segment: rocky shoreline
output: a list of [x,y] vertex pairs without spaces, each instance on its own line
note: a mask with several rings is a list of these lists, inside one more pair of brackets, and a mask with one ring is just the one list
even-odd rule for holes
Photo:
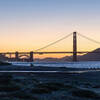
[[58,73],[60,72],[54,73],[34,73],[31,72],[27,73],[20,73],[22,72],[17,73],[13,72],[14,73],[0,73],[0,100],[100,100],[100,73],[98,70],[97,72],[93,72],[77,73]]

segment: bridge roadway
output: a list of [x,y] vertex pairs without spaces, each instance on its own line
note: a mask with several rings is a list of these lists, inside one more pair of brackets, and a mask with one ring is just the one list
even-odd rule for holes
[[[59,51],[57,52],[54,51],[50,52],[33,52],[33,54],[71,54],[72,53],[73,54],[75,52],[70,51],[65,52],[63,51]],[[86,51],[80,51],[76,52],[76,53],[80,54],[87,53],[100,53],[100,52],[96,52]],[[0,54],[16,54],[16,52],[1,52]],[[30,52],[18,52],[18,54],[30,54]]]

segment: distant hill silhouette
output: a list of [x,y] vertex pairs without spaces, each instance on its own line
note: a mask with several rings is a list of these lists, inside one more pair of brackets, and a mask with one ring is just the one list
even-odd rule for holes
[[0,54],[0,61],[5,61],[9,58],[7,57],[5,57],[5,55]]
[[100,61],[100,53],[92,53],[95,52],[100,52],[100,48],[99,48],[95,50],[90,53],[88,53],[82,56],[80,56],[77,58],[81,61]]
[[[81,56],[78,56],[78,61],[100,61],[100,53],[92,53],[95,52],[100,52],[100,48],[96,48],[98,49],[92,51],[89,53],[85,54]],[[34,60],[36,61],[45,62],[45,61],[48,62],[57,62],[55,61],[59,62],[72,61],[72,56],[64,56],[66,57],[58,58],[50,58],[38,59]]]

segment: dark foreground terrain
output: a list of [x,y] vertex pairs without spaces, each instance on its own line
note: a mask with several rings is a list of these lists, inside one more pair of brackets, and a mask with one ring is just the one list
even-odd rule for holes
[[54,73],[34,73],[30,72],[28,73],[22,72],[24,73],[19,72],[15,73],[4,73],[0,72],[0,100],[100,100],[100,73],[98,70],[97,72],[93,72],[77,73],[58,72]]

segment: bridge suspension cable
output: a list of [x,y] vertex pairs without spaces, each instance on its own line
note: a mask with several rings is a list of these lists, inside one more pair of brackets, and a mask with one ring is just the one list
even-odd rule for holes
[[88,40],[100,45],[100,42],[88,37],[82,34],[78,33],[77,32],[78,35]]
[[34,51],[36,52],[42,50],[51,46],[67,38],[73,34],[71,33],[67,35],[51,43],[47,45],[36,50]]

